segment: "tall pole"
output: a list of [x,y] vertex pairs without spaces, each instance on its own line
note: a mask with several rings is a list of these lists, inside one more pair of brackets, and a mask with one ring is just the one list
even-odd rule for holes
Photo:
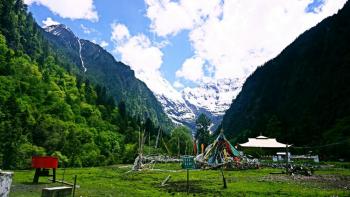
[[148,155],[150,155],[150,147],[151,149],[150,142],[150,136],[151,134],[149,130],[149,142]]
[[139,128],[139,145],[138,149],[140,150],[138,150],[140,155],[141,151],[141,132]]
[[160,135],[160,131],[161,127],[159,127],[157,136],[155,146],[155,148],[158,148],[158,143]]
[[288,170],[289,159],[288,152],[288,142],[286,145],[286,173],[289,173]]
[[180,157],[180,141],[178,136],[178,157]]
[[187,167],[187,195],[189,192],[189,170]]
[[77,175],[75,175],[74,178],[73,193],[73,197],[75,196],[76,185]]

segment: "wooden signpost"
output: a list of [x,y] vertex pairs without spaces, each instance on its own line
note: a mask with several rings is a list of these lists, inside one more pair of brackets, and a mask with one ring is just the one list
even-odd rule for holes
[[192,156],[184,156],[183,158],[183,162],[182,164],[183,168],[187,170],[187,193],[189,193],[189,169],[194,169],[195,165],[194,164],[194,157]]

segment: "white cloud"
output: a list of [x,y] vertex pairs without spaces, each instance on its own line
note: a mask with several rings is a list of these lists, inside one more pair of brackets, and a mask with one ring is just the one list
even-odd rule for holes
[[184,86],[181,82],[177,81],[176,80],[173,84],[174,87],[177,88],[181,88],[179,89],[184,88]]
[[114,23],[111,25],[112,31],[112,35],[111,40],[118,43],[127,41],[125,40],[128,39],[129,39],[130,35],[128,28],[123,24],[118,23]]
[[161,75],[160,68],[163,62],[162,58],[163,54],[160,48],[166,45],[167,41],[159,43],[152,43],[148,37],[143,34],[133,35],[130,34],[128,28],[123,24],[114,23],[111,25],[112,31],[111,39],[115,46],[114,53],[120,55],[121,61],[129,65],[135,72],[136,77],[145,82],[150,89],[158,96],[166,95],[171,98],[175,100],[182,100],[181,94]]
[[82,29],[85,34],[89,34],[94,32],[98,32],[93,28],[91,28],[84,26],[86,25],[80,24],[80,28]]
[[187,80],[190,80],[194,82],[199,82],[204,76],[203,67],[205,62],[204,61],[204,60],[199,57],[193,57],[186,59],[186,60],[183,64],[180,70],[176,71],[176,77],[181,77]]
[[[145,79],[145,82],[153,80],[150,78],[162,78],[161,74],[159,70],[163,62],[162,58],[163,54],[161,50],[152,43],[148,37],[143,34],[139,34],[134,36],[130,35],[128,28],[123,24],[114,23],[111,25],[112,31],[111,39],[115,46],[114,52],[120,55],[121,61],[131,66],[132,69],[134,70],[137,77]],[[158,86],[155,83],[154,86]]]
[[35,3],[39,5],[42,5],[46,7],[52,11],[53,13],[58,15],[63,18],[76,19],[86,19],[94,22],[98,21],[98,15],[92,0],[24,0],[24,3],[28,5]]
[[205,21],[205,18],[210,17],[216,17],[221,13],[220,8],[220,4],[221,0],[212,0],[208,1],[194,0],[180,0],[179,2],[175,2],[170,0],[145,0],[145,2],[148,7],[146,15],[151,21],[151,29],[161,36],[174,35],[180,31],[184,29],[190,29],[199,24]]
[[132,69],[136,71],[136,73],[154,73],[158,72],[159,68],[160,68],[163,61],[162,60],[163,53],[157,47],[152,44],[148,37],[143,34],[139,34],[135,36],[130,36],[129,32],[125,25],[121,24],[112,24],[112,35],[111,40],[116,43],[116,47],[114,51],[115,52],[121,55],[121,60],[132,67]]
[[56,25],[61,24],[59,22],[55,21],[50,17],[47,17],[46,20],[44,20],[42,21],[43,27],[47,27],[52,25]]
[[99,45],[103,48],[107,47],[109,44],[109,43],[103,40],[102,40]]
[[[256,68],[277,55],[290,43],[299,35],[319,22],[326,17],[336,13],[344,4],[347,0],[326,0],[321,8],[317,8],[317,12],[305,13],[306,7],[314,0],[249,0],[206,1],[194,0],[180,0],[176,2],[168,0],[145,0],[148,7],[147,12],[147,16],[151,21],[150,29],[160,36],[172,36],[183,30],[189,30],[189,40],[193,48],[194,56],[185,60],[181,68],[176,72],[176,76],[190,80],[199,81],[199,77],[211,77],[215,79],[225,78],[244,77],[251,73]],[[208,76],[207,73],[202,74],[199,68],[203,69],[207,68],[212,75]],[[199,66],[199,60],[195,61],[193,60],[199,58],[206,63],[206,66]]]

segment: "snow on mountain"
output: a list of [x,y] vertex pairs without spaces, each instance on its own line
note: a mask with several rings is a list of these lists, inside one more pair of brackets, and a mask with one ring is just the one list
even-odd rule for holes
[[[208,81],[196,87],[191,88],[187,87],[180,92],[175,89],[167,80],[162,77],[160,73],[149,73],[135,72],[136,77],[143,81],[152,91],[158,100],[162,105],[164,110],[174,123],[181,125],[186,125],[194,131],[195,129],[195,120],[202,112],[209,117],[213,124],[211,129],[215,130],[218,125],[221,121],[225,111],[230,107],[233,99],[237,96],[241,89],[244,79],[222,79],[215,81]],[[45,30],[65,40],[72,48],[77,48],[79,55],[82,69],[86,73],[86,69],[81,51],[82,45],[80,41],[68,27],[62,24],[45,27]]]
[[243,80],[237,78],[235,79],[220,79],[214,82],[210,82],[203,84],[198,87],[192,88],[185,88],[182,92],[183,98],[187,101],[193,105],[203,109],[213,114],[213,115],[220,116],[224,115],[225,111],[229,108],[231,104],[233,99],[237,96],[240,91],[243,84]]
[[85,66],[82,54],[82,47],[83,43],[81,41],[72,31],[72,30],[65,25],[63,24],[57,24],[59,25],[54,25],[48,26],[44,28],[45,31],[59,37],[69,43],[72,48],[74,48],[78,47],[78,51],[82,68],[85,73],[87,70],[87,68]]
[[171,119],[174,123],[178,124],[182,124],[192,127],[188,124],[194,121],[196,116],[190,108],[186,103],[182,96],[168,81],[161,77],[149,77],[152,75],[141,73],[136,73],[136,77],[145,82],[147,85],[153,92],[162,105],[166,113]]
[[203,113],[209,117],[213,123],[212,130],[215,130],[218,125],[221,121],[225,111],[229,108],[233,100],[239,93],[243,84],[244,79],[222,79],[215,81],[207,82],[197,87],[191,88],[187,87],[180,92],[175,89],[168,81],[161,77],[157,77],[151,78],[141,73],[137,73],[136,76],[147,84],[147,85],[153,92],[162,105],[165,111],[174,123],[188,126],[193,130],[195,130],[195,121],[199,114]]
[[44,28],[45,30],[46,31],[54,35],[59,36],[62,34],[71,34],[71,36],[76,37],[70,28],[69,29],[66,25],[62,24],[57,24],[59,25],[54,25],[48,26]]

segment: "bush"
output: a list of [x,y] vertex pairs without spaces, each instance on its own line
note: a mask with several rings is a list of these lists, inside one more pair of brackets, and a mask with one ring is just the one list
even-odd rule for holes
[[46,155],[45,149],[42,147],[36,146],[29,143],[25,143],[19,146],[17,157],[17,166],[15,166],[19,169],[27,169],[31,167],[31,160],[32,156],[42,156]]
[[137,151],[138,147],[136,144],[126,144],[125,147],[123,155],[123,163],[133,163],[137,155]]

